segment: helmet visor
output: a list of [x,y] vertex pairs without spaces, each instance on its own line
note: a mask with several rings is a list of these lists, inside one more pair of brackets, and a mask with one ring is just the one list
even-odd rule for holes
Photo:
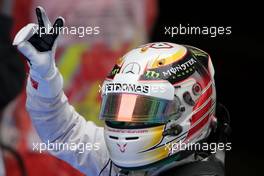
[[136,122],[145,122],[160,123],[164,123],[168,121],[170,117],[178,114],[179,110],[179,106],[180,104],[178,99],[170,100],[162,99],[143,95],[123,93],[110,93],[104,95],[101,107],[100,115],[100,119],[108,121]]

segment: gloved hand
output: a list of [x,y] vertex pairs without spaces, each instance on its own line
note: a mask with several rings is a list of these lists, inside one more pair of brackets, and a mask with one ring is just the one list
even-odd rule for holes
[[[64,19],[62,17],[58,17],[52,27],[50,22],[43,8],[39,6],[36,9],[36,13],[38,21],[38,25],[33,23],[31,23],[22,28],[17,34],[13,42],[13,45],[16,45],[19,51],[27,58],[30,68],[30,78],[31,86],[38,91],[34,93],[44,97],[51,97],[56,95],[62,86],[62,79],[56,68],[55,63],[56,40],[59,34],[59,32],[64,23]],[[34,92],[34,89],[29,91]],[[54,79],[51,83],[51,79]],[[31,87],[27,86],[31,89]]]
[[30,73],[35,76],[39,76],[43,78],[51,76],[55,71],[55,62],[54,58],[56,47],[56,41],[59,32],[59,28],[63,26],[65,20],[61,17],[58,17],[55,22],[53,26],[53,31],[46,31],[51,28],[51,24],[43,8],[38,6],[36,9],[36,13],[38,21],[38,25],[31,23],[26,26],[19,31],[16,36],[14,40],[13,45],[17,45],[17,48],[27,57],[30,67]]

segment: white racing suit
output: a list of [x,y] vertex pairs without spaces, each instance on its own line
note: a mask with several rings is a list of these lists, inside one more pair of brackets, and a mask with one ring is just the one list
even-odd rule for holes
[[[98,175],[100,171],[109,159],[106,148],[103,135],[103,128],[96,126],[93,122],[89,121],[88,122],[80,115],[74,109],[68,102],[67,98],[62,90],[62,78],[58,70],[55,75],[47,80],[38,80],[30,78],[28,79],[27,90],[27,101],[26,106],[35,127],[40,137],[44,143],[73,143],[77,144],[84,143],[99,144],[99,150],[84,150],[84,152],[68,150],[49,151],[55,156],[66,161],[82,172],[90,176],[94,176]],[[45,92],[41,90],[46,90],[48,89],[54,92],[58,92],[57,95],[52,98],[45,98]],[[33,83],[38,84],[38,89],[34,88]]]

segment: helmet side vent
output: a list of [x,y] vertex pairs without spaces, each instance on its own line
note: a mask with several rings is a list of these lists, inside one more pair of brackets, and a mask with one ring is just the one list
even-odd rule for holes
[[116,140],[120,139],[119,138],[115,136],[111,136],[110,134],[109,138]]
[[129,140],[136,140],[140,138],[138,137],[127,137],[124,139]]

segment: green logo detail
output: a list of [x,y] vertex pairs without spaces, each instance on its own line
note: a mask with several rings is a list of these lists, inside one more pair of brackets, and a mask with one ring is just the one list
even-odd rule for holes
[[206,57],[207,55],[207,54],[201,51],[197,50],[195,50],[191,49],[191,51],[195,56],[199,56]]
[[[194,66],[190,68],[175,75],[178,77],[180,77],[190,74],[188,73],[192,73],[195,69],[195,67]],[[174,75],[173,78],[174,79],[175,79]]]
[[159,78],[160,74],[154,71],[147,71],[145,75],[147,78]]
[[118,68],[116,68],[112,70],[111,75],[114,75],[118,73],[120,69]]

